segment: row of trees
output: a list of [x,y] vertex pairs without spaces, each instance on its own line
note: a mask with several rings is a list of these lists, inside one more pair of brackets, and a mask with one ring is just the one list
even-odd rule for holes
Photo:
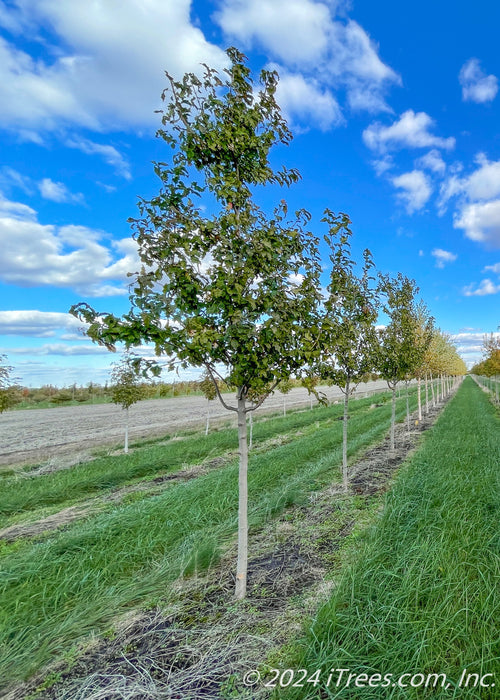
[[[343,387],[347,400],[359,379],[374,368],[393,388],[421,372],[435,332],[427,309],[416,302],[416,283],[400,274],[394,278],[374,274],[371,254],[365,250],[361,275],[356,275],[350,248],[350,222],[347,215],[325,211],[323,222],[328,229],[323,239],[330,251],[330,281],[325,295],[320,278],[322,272],[318,238],[308,228],[312,216],[305,210],[290,211],[282,198],[269,217],[257,204],[254,191],[261,185],[289,186],[301,177],[295,169],[275,168],[269,159],[272,146],[290,143],[292,136],[275,100],[277,74],[273,71],[261,71],[259,91],[253,84],[244,56],[234,48],[227,50],[230,66],[223,75],[205,65],[203,78],[188,73],[178,82],[167,73],[168,87],[163,94],[162,128],[157,132],[171,150],[169,161],[154,164],[161,188],[151,200],[139,199],[139,218],[131,221],[142,265],[132,276],[131,310],[121,317],[95,310],[84,302],[71,308],[71,312],[87,324],[89,337],[113,351],[119,342],[128,350],[144,343],[153,343],[158,358],[166,358],[169,368],[203,367],[212,388],[225,408],[237,414],[240,463],[239,474],[239,511],[236,598],[243,598],[246,592],[248,475],[247,417],[281,384],[299,376],[312,392],[319,376]],[[134,357],[132,367],[159,375],[160,365]],[[236,387],[236,404],[229,403],[222,394],[221,385]],[[375,325],[380,310],[389,318],[386,327],[378,330]]]
[[491,390],[495,392],[496,401],[499,402],[500,361],[500,337],[496,336],[493,333],[484,337],[483,342],[483,359],[472,368],[471,373],[477,375],[488,378]]

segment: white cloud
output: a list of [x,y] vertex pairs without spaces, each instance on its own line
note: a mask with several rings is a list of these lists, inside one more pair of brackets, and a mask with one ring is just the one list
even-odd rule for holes
[[13,310],[11,311],[0,311],[0,335],[17,335],[42,338],[51,337],[61,330],[66,330],[76,332],[85,325],[76,318],[68,313],[52,312],[44,312],[36,310]]
[[417,167],[427,169],[435,173],[440,175],[444,174],[446,169],[446,165],[439,151],[435,149],[433,149],[417,160],[416,163]]
[[101,156],[107,164],[114,168],[117,174],[128,180],[131,179],[130,165],[126,159],[121,155],[117,149],[110,145],[106,145],[95,143],[87,139],[77,138],[71,138],[66,141],[66,146],[80,150],[86,154],[93,155],[95,154]]
[[96,130],[112,130],[158,124],[158,116],[153,113],[160,103],[160,93],[165,86],[164,69],[179,77],[187,71],[199,71],[201,62],[220,68],[227,64],[223,51],[207,41],[200,29],[193,25],[190,18],[191,0],[168,2],[164,0],[122,0],[118,5],[113,2],[88,2],[84,0],[17,0],[17,8],[7,8],[2,4],[1,22],[42,47],[36,59],[4,39],[0,39],[0,126],[34,134],[67,126],[79,125]]
[[7,166],[5,166],[0,169],[0,185],[3,191],[9,191],[16,188],[21,189],[26,194],[32,194],[33,188],[32,182],[30,178]]
[[277,89],[277,99],[286,117],[290,120],[298,119],[299,121],[310,122],[312,118],[321,130],[325,130],[343,123],[344,121],[339,105],[329,90],[321,88],[314,79],[306,80],[301,74],[290,74],[280,70],[280,79]]
[[410,148],[426,148],[431,147],[447,149],[453,149],[455,145],[454,137],[442,138],[429,133],[434,126],[434,121],[430,116],[423,112],[416,113],[412,110],[406,110],[401,117],[390,126],[385,126],[378,122],[371,124],[363,133],[363,140],[370,149],[382,152],[393,149]]
[[500,262],[493,265],[489,265],[484,268],[484,271],[491,271],[496,274],[500,275]]
[[474,284],[469,285],[463,288],[463,294],[466,296],[484,296],[489,295],[496,294],[500,292],[500,284],[496,285],[489,279],[483,279],[479,285],[475,290],[474,288]]
[[470,199],[475,200],[490,200],[500,195],[500,161],[489,162],[485,154],[479,153],[476,157],[476,162],[480,167],[467,178],[462,180],[464,190]]
[[380,176],[384,174],[394,166],[394,162],[391,155],[386,154],[383,157],[372,162],[372,166],[373,166],[377,175]]
[[[2,199],[0,203],[0,243],[2,250],[2,257],[0,261],[0,279],[6,283],[25,287],[52,286],[72,289],[85,296],[110,296],[126,294],[127,290],[125,284],[127,271],[135,272],[139,265],[136,243],[130,239],[111,241],[109,248],[102,244],[103,233],[86,227],[70,225],[65,226],[43,225],[38,221],[34,210],[24,205]],[[104,284],[109,281],[115,284]]]
[[239,40],[244,47],[250,47],[254,40],[267,50],[271,50],[277,58],[291,65],[297,65],[305,62],[316,63],[321,60],[328,47],[328,41],[332,23],[330,12],[326,4],[315,2],[311,0],[274,0],[270,3],[266,0],[224,0],[219,11],[215,13],[214,18],[222,28],[225,34]]
[[392,179],[392,184],[397,188],[403,190],[397,195],[405,205],[408,213],[410,214],[422,208],[430,198],[432,192],[432,188],[426,175],[422,171],[414,170],[406,173]]
[[69,345],[62,343],[54,343],[50,344],[44,344],[40,346],[11,348],[8,354],[13,354],[39,356],[54,355],[61,356],[104,355],[109,355],[109,351],[107,348],[92,344]]
[[310,0],[223,0],[221,7],[214,17],[228,37],[244,47],[259,46],[274,59],[286,66],[286,70],[296,73],[299,69],[308,83],[311,78],[326,87],[345,90],[349,106],[352,110],[373,112],[391,111],[384,101],[383,95],[388,85],[401,83],[400,76],[379,59],[377,48],[364,29],[357,23],[349,19],[340,21],[334,18],[335,4]]
[[436,248],[436,249],[432,250],[431,254],[436,260],[436,267],[440,268],[444,268],[445,264],[453,262],[457,259],[458,255],[445,250]]
[[55,182],[49,178],[43,178],[38,184],[41,195],[46,199],[60,203],[66,202],[71,203],[81,203],[85,200],[81,193],[73,194],[69,190],[63,183]]
[[485,243],[490,247],[500,248],[500,198],[490,202],[482,203],[473,203],[465,205],[460,212],[455,215],[453,227],[464,229],[465,235],[469,239],[480,242]]
[[481,68],[478,58],[472,58],[462,66],[459,75],[459,81],[462,88],[462,97],[464,101],[472,101],[478,103],[484,103],[492,101],[495,97],[498,91],[498,78],[494,75],[486,75]]

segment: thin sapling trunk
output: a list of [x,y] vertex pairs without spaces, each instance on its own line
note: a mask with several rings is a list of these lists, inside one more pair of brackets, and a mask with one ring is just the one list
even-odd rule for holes
[[238,520],[238,549],[235,594],[236,600],[240,600],[246,597],[247,575],[248,549],[248,481],[247,477],[248,469],[248,453],[245,396],[241,397],[241,390],[238,394],[238,405],[237,409],[238,423],[239,459],[239,497]]
[[348,488],[347,454],[348,425],[348,411],[349,401],[350,383],[348,380],[345,387],[344,402],[343,425],[343,440],[342,463],[343,485],[344,490],[347,494]]

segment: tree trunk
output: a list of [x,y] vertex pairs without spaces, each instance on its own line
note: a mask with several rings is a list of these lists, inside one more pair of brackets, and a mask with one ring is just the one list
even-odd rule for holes
[[392,404],[391,419],[390,442],[390,448],[393,452],[395,448],[395,419],[396,397],[396,386],[394,386],[392,390]]
[[249,429],[250,427],[249,434],[249,440],[248,445],[249,449],[252,449],[253,443],[253,412],[250,412],[249,423]]
[[406,412],[407,430],[408,434],[410,431],[410,421],[409,400],[409,392],[408,385],[409,383],[406,379],[405,383],[406,395]]
[[207,436],[209,431],[210,413],[210,402],[207,398],[207,410],[206,421],[205,436]]
[[422,420],[422,412],[421,391],[421,380],[420,375],[417,380],[417,386],[418,408],[418,419],[420,423]]
[[344,403],[343,426],[343,443],[342,464],[343,486],[345,492],[347,493],[348,489],[347,457],[347,448],[348,426],[348,415],[349,393],[350,384],[348,380],[345,388]]
[[245,598],[246,594],[248,551],[248,482],[247,478],[248,466],[248,456],[247,433],[245,405],[245,398],[238,395],[238,430],[239,452],[239,498],[238,521],[238,546],[235,597],[239,600]]
[[432,375],[432,373],[430,373],[430,382],[432,398],[432,403],[433,407],[436,407],[435,395],[434,390],[434,379]]
[[128,407],[125,409],[126,413],[125,436],[124,447],[124,452],[128,454],[128,443],[129,423],[129,411]]
[[429,412],[429,397],[428,384],[429,384],[427,371],[425,377],[425,411],[427,416]]

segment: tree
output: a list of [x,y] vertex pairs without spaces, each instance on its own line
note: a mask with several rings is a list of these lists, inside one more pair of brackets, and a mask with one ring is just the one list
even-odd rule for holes
[[376,342],[375,322],[377,317],[378,304],[375,290],[371,288],[370,283],[374,278],[370,276],[370,271],[374,266],[370,251],[365,249],[363,256],[364,261],[361,278],[356,277],[350,247],[351,230],[349,217],[344,214],[335,215],[327,209],[323,221],[329,224],[329,233],[325,238],[331,249],[330,259],[332,263],[324,316],[321,329],[322,341],[321,352],[317,370],[322,378],[339,387],[344,395],[342,475],[344,490],[348,489],[347,466],[347,453],[348,409],[350,396],[357,386],[373,368]]
[[416,330],[417,326],[414,308],[414,299],[418,289],[413,281],[398,272],[397,278],[392,279],[387,275],[380,275],[379,289],[385,296],[384,311],[389,317],[390,321],[388,325],[379,332],[379,340],[376,364],[381,377],[386,380],[389,388],[392,392],[392,402],[390,440],[390,449],[394,452],[396,388],[398,383],[404,380],[413,373],[418,364],[418,354],[415,350],[416,344]]
[[126,416],[124,447],[124,452],[128,454],[129,414],[129,407],[145,397],[144,387],[140,384],[140,377],[136,369],[132,364],[131,358],[128,354],[123,357],[121,361],[112,365],[111,382],[111,398],[114,403],[120,405],[125,412]]
[[20,401],[18,394],[18,387],[12,384],[11,372],[13,368],[7,364],[7,358],[5,354],[0,354],[0,414]]
[[425,361],[427,353],[431,343],[434,331],[434,319],[430,314],[424,302],[420,301],[416,306],[415,311],[415,319],[416,323],[415,334],[415,366],[413,372],[417,379],[417,384],[418,420],[422,421],[421,384],[421,380],[426,374],[426,365]]
[[[155,171],[161,182],[161,190],[149,201],[139,200],[140,218],[132,221],[143,267],[135,276],[130,311],[122,317],[97,312],[85,303],[73,307],[71,312],[89,323],[88,336],[112,349],[121,340],[128,348],[146,342],[154,343],[156,355],[169,357],[169,367],[203,367],[213,382],[223,407],[238,414],[239,473],[238,559],[236,577],[236,598],[244,598],[246,589],[248,547],[247,502],[247,454],[246,415],[257,408],[281,380],[286,380],[314,357],[316,338],[316,310],[320,298],[318,240],[304,229],[311,216],[302,209],[289,218],[286,202],[282,199],[270,218],[253,202],[253,190],[259,185],[289,185],[300,179],[297,170],[274,169],[269,162],[269,150],[276,144],[288,144],[292,137],[275,99],[278,76],[273,70],[260,72],[260,90],[256,93],[244,56],[234,48],[227,50],[230,65],[223,76],[206,65],[203,79],[189,73],[177,82],[167,73],[169,85],[163,94],[162,128],[157,133],[172,148],[170,163],[155,163]],[[224,401],[217,380],[236,387],[236,406]]]

